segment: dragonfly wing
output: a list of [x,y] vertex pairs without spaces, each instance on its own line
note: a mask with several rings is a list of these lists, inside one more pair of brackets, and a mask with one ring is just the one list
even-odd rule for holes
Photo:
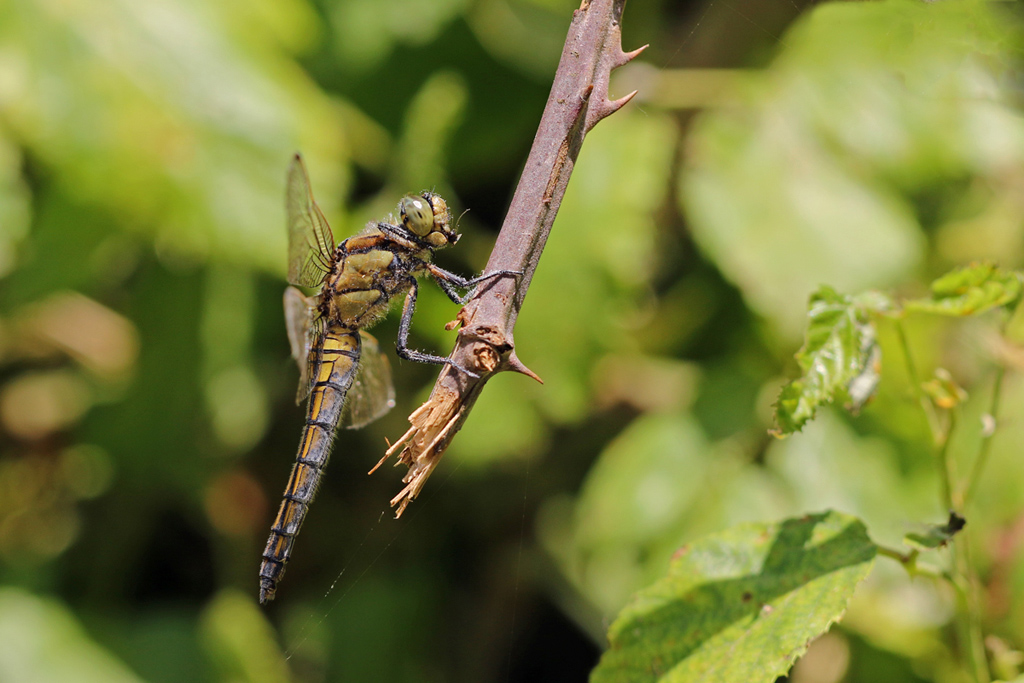
[[304,296],[296,287],[287,287],[284,296],[284,306],[286,326],[291,352],[300,370],[300,380],[295,403],[300,404],[310,393],[312,380],[316,375],[315,371],[320,361],[318,340],[322,333],[322,325],[316,309],[316,302],[314,298]]
[[307,173],[300,154],[296,154],[288,171],[286,201],[289,248],[288,261],[289,265],[288,280],[291,284],[307,287],[316,287],[320,285],[328,271],[335,247],[332,231],[313,197]]
[[351,429],[360,428],[381,417],[395,406],[395,391],[392,383],[390,363],[385,355],[381,351],[377,340],[372,335],[361,331],[362,349],[355,379],[349,391],[342,417],[342,424]]

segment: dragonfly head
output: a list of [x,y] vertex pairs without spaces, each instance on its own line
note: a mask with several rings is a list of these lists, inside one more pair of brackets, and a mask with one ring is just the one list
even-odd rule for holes
[[460,236],[453,227],[450,213],[446,201],[438,195],[431,192],[425,192],[420,195],[407,195],[400,200],[398,209],[403,227],[420,240],[428,244],[435,249],[455,244]]

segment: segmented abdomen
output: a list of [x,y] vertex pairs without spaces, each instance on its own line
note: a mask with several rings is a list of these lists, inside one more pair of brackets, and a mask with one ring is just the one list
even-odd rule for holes
[[283,575],[286,564],[291,555],[295,537],[314,497],[320,478],[329,458],[334,433],[340,418],[346,395],[355,375],[361,348],[359,334],[356,330],[331,325],[322,340],[321,359],[309,397],[307,417],[296,460],[287,484],[279,511],[272,527],[260,569],[260,603],[273,599],[277,583]]

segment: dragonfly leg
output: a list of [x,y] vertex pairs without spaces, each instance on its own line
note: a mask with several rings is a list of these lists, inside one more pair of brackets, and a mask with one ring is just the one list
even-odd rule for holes
[[418,285],[413,279],[404,303],[396,344],[396,350],[399,357],[408,360],[424,363],[449,365],[454,368],[463,372],[473,378],[479,378],[477,374],[455,363],[452,359],[425,353],[408,348],[408,337],[417,297]]
[[507,275],[518,277],[522,275],[522,271],[501,270],[468,279],[429,263],[427,267],[428,271],[445,293],[454,303],[465,304],[471,294],[459,295],[454,288],[466,289],[494,278]]
[[449,280],[435,275],[431,268],[431,274],[434,276],[435,280],[451,301],[457,304],[464,304],[468,298],[468,295],[460,295],[455,288],[457,286]]

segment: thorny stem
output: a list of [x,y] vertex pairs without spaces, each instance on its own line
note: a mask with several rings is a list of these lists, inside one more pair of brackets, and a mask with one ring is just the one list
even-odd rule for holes
[[480,376],[475,378],[445,365],[427,402],[410,416],[411,429],[386,453],[385,458],[402,448],[398,461],[409,466],[404,488],[391,502],[399,517],[409,502],[414,499],[465,419],[486,381],[497,372],[513,370],[538,379],[515,355],[513,336],[514,326],[559,207],[584,138],[597,123],[626,104],[636,92],[616,100],[608,100],[610,72],[634,59],[644,48],[627,53],[622,51],[620,24],[625,0],[584,0],[573,17],[545,109],[521,177],[485,271],[520,271],[521,276],[496,278],[477,290],[451,327],[462,325],[451,357],[457,366],[472,370]]

